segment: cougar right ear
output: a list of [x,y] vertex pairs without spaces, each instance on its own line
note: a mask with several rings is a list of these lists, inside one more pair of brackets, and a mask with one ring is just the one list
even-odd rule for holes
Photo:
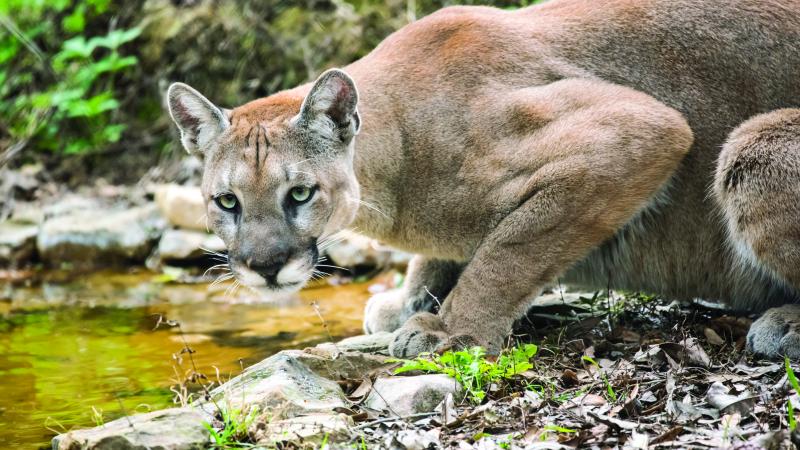
[[168,89],[167,94],[169,113],[181,132],[181,142],[187,151],[194,154],[200,154],[210,141],[228,128],[229,122],[226,114],[193,88],[183,83],[173,83]]

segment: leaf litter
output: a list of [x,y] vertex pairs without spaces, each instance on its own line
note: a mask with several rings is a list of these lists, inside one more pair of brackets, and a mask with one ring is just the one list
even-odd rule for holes
[[[448,395],[433,413],[404,417],[386,417],[361,405],[371,389],[374,377],[393,374],[387,370],[347,384],[351,402],[351,417],[355,423],[347,440],[326,443],[327,448],[448,449],[740,449],[791,449],[800,439],[788,410],[800,410],[800,393],[792,387],[797,381],[781,362],[760,360],[744,351],[745,338],[751,319],[697,303],[681,304],[638,294],[622,296],[612,292],[592,295],[556,293],[518,322],[508,346],[535,342],[539,350],[530,369],[487,387],[480,403]],[[300,444],[287,444],[286,448],[305,448]]]

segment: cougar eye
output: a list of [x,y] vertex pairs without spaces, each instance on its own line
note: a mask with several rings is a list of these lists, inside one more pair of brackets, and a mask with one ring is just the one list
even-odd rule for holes
[[305,186],[297,186],[292,188],[290,192],[291,199],[296,203],[303,203],[308,201],[311,197],[313,192],[312,188]]
[[226,211],[235,211],[238,205],[238,201],[235,195],[231,194],[223,194],[218,196],[214,199],[218,206],[222,209]]

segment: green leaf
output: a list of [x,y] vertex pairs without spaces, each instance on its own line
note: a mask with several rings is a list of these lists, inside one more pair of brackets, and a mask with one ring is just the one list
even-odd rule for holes
[[795,391],[795,393],[800,395],[800,384],[791,366],[789,358],[785,356],[785,364],[787,376],[792,386]]
[[544,427],[544,430],[556,432],[561,433],[577,433],[578,431],[574,429],[567,428],[551,424],[549,424]]
[[81,33],[85,28],[86,21],[85,18],[86,7],[84,3],[79,3],[71,14],[65,16],[62,20],[62,26],[64,30],[70,33]]

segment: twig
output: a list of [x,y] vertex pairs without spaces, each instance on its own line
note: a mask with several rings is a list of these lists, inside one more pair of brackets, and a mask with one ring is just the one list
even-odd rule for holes
[[351,430],[358,430],[382,423],[396,421],[406,421],[409,419],[419,418],[432,416],[438,414],[438,412],[427,412],[425,413],[418,413],[405,416],[400,416],[390,417],[379,419],[356,426]]

